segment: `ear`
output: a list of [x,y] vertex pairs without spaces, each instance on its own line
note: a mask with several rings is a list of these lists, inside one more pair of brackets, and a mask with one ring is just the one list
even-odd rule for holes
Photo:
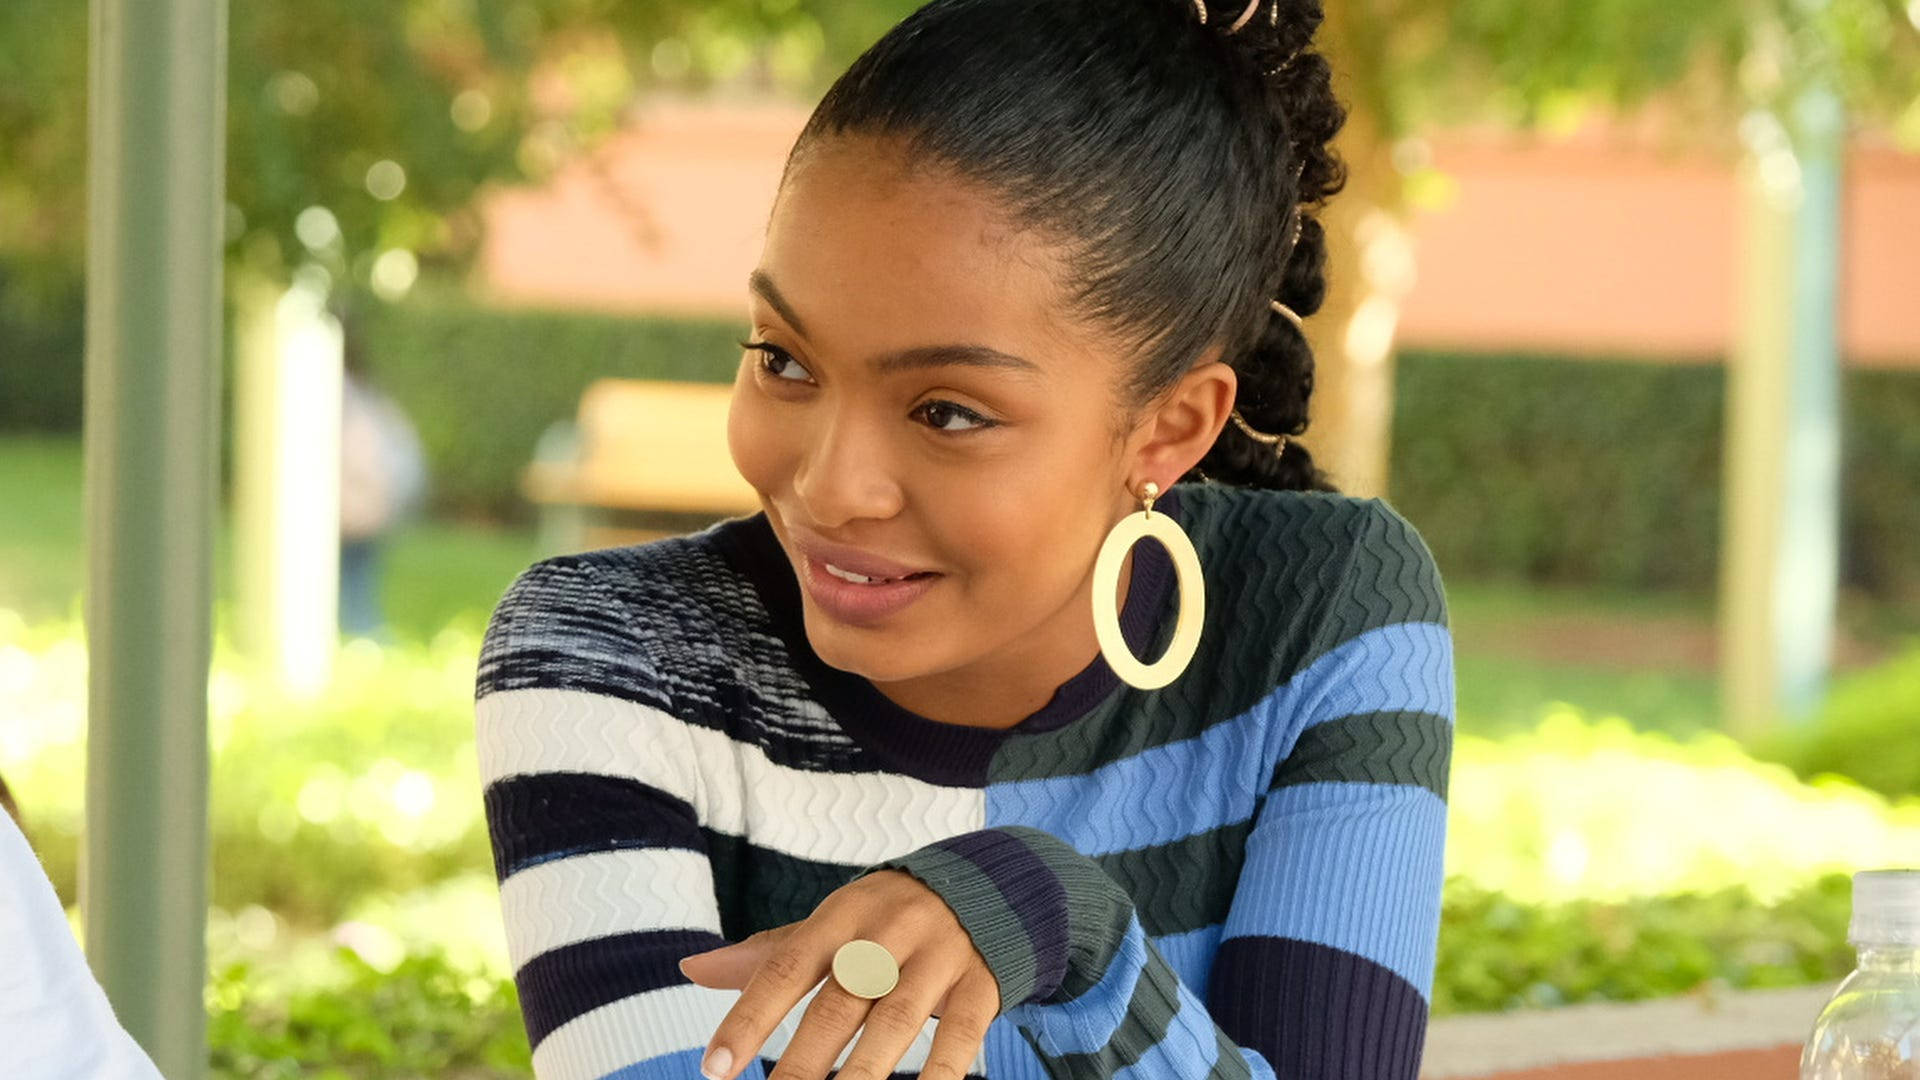
[[1198,463],[1212,447],[1233,409],[1238,377],[1230,366],[1216,359],[1202,362],[1183,374],[1174,386],[1148,407],[1134,435],[1132,476],[1158,479],[1163,490]]

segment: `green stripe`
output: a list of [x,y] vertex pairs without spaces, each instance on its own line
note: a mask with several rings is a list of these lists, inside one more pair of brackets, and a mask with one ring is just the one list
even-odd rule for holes
[[1447,717],[1416,711],[1383,711],[1350,716],[1308,728],[1300,737],[1293,750],[1277,769],[1271,790],[1314,782],[1357,782],[1413,785],[1425,788],[1443,800],[1447,799],[1453,728]]
[[[1056,731],[1025,734],[1009,740],[996,756],[988,776],[991,783],[1086,773],[1149,749],[1201,735],[1213,725],[1238,717],[1328,652],[1370,630],[1402,622],[1448,622],[1444,591],[1429,550],[1412,526],[1382,501],[1324,492],[1245,490],[1212,483],[1181,484],[1183,517],[1202,566],[1207,603],[1199,646],[1186,671],[1170,685],[1150,692],[1123,686],[1086,716]],[[1172,635],[1176,601],[1169,601],[1145,655],[1158,655]]]
[[1077,1077],[1109,1076],[1138,1062],[1145,1052],[1164,1039],[1178,1008],[1180,985],[1178,977],[1157,951],[1148,950],[1147,958],[1121,1021],[1105,1045],[1097,1051],[1067,1055],[1050,1059],[1048,1071],[1051,1075]]
[[736,942],[757,931],[797,922],[808,918],[826,896],[852,879],[859,867],[808,860],[752,845],[747,840],[703,827],[713,877],[723,936]]
[[1034,945],[1021,920],[996,884],[971,860],[930,844],[906,855],[883,861],[859,875],[885,869],[899,869],[912,875],[945,900],[982,955],[999,986],[1003,1010],[1024,1001],[1034,993],[1037,978]]
[[1049,832],[1029,826],[1005,825],[1000,830],[1017,836],[1057,876],[1067,899],[1070,949],[1068,968],[1061,988],[1044,1002],[1068,1001],[1096,985],[1122,942],[1135,911],[1131,896],[1096,862]]
[[1154,937],[1183,933],[1225,921],[1244,861],[1246,839],[1253,825],[1250,819],[1197,833],[1166,844],[1093,856],[1096,863],[1131,896],[1144,931]]

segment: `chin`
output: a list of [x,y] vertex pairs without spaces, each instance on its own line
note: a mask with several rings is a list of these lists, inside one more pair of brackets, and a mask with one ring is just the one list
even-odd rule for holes
[[912,645],[912,636],[891,625],[863,627],[841,623],[823,614],[807,610],[804,621],[809,644],[817,656],[831,667],[857,675],[876,683],[897,682],[929,673],[930,667],[922,661],[923,652]]

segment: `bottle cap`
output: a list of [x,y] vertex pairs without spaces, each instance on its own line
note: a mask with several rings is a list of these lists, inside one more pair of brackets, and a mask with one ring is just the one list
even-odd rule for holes
[[1891,869],[1857,872],[1853,878],[1853,908],[1848,940],[1855,945],[1905,945],[1920,946],[1920,869]]

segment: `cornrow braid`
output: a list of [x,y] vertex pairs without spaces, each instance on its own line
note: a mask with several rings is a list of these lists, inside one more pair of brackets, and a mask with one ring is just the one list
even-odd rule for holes
[[[1270,86],[1271,115],[1285,130],[1285,161],[1275,164],[1291,174],[1291,197],[1285,211],[1291,223],[1286,242],[1277,249],[1278,282],[1272,298],[1303,320],[1319,310],[1325,299],[1326,235],[1314,212],[1345,185],[1345,167],[1328,145],[1346,121],[1345,109],[1332,94],[1330,65],[1310,47],[1324,16],[1319,0],[1267,0],[1267,18],[1250,20],[1229,42],[1237,44]],[[1337,491],[1331,479],[1314,463],[1308,449],[1294,438],[1307,429],[1315,366],[1311,346],[1294,319],[1258,300],[1252,305],[1260,334],[1250,347],[1229,359],[1239,379],[1235,410],[1243,423],[1229,424],[1196,469],[1202,476],[1239,486]]]

